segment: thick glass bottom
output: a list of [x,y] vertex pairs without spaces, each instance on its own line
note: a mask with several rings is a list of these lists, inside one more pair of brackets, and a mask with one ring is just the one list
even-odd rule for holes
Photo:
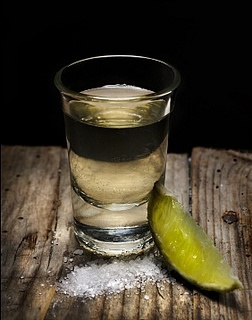
[[148,224],[146,224],[139,226],[122,227],[108,228],[102,228],[86,225],[74,220],[74,229],[76,237],[80,245],[86,249],[100,255],[109,256],[117,256],[139,254],[145,252],[153,247],[154,243]]

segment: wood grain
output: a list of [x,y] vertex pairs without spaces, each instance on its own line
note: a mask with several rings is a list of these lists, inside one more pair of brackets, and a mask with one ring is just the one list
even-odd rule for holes
[[194,148],[191,155],[183,154],[168,154],[166,181],[166,186],[178,196],[197,222],[209,235],[222,253],[225,260],[229,262],[244,285],[244,289],[225,294],[201,291],[186,282],[175,273],[171,274],[175,281],[171,283],[164,282],[160,288],[153,284],[148,284],[143,292],[140,288],[127,289],[116,295],[105,295],[92,299],[68,296],[55,290],[57,281],[76,265],[94,260],[95,256],[87,252],[77,253],[79,246],[73,235],[70,194],[70,184],[66,149],[54,146],[2,146],[2,211],[1,222],[2,242],[1,313],[3,319],[33,320],[94,319],[100,320],[175,319],[185,320],[194,319],[214,319],[251,320],[252,291],[251,286],[252,260],[251,256],[252,240],[252,153],[230,150],[222,150],[203,148]]

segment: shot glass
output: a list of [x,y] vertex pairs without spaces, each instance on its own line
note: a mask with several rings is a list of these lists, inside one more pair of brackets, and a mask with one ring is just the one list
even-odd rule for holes
[[180,83],[180,74],[176,68],[170,64],[150,57],[130,55],[106,55],[92,57],[73,62],[61,68],[56,74],[54,80],[55,85],[60,93],[65,124],[65,129],[70,173],[71,193],[74,232],[80,245],[91,251],[104,256],[117,256],[138,254],[150,249],[154,243],[148,224],[147,213],[147,203],[155,182],[160,181],[164,184],[167,156],[170,115],[174,108],[175,95]]

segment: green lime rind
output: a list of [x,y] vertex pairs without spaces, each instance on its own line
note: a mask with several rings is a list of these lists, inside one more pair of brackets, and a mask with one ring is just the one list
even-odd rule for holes
[[192,217],[183,207],[176,197],[167,190],[161,183],[157,183],[154,187],[148,203],[148,219],[155,243],[163,256],[165,261],[179,273],[183,277],[188,281],[204,290],[210,290],[220,292],[227,292],[244,288],[239,279],[233,273],[231,266],[223,260],[222,255],[214,245],[211,239],[200,226],[196,224]]

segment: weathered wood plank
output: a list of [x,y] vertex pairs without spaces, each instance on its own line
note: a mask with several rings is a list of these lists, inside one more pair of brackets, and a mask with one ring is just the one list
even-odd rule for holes
[[[3,307],[2,314],[4,319],[44,319],[47,309],[55,291],[55,281],[62,264],[62,254],[66,249],[69,242],[68,222],[70,218],[69,211],[69,197],[66,205],[64,196],[68,196],[69,188],[69,178],[66,178],[66,153],[59,147],[30,147],[15,146],[11,147],[2,147],[2,227],[2,303]],[[61,224],[61,216],[58,216],[59,209],[67,211],[63,218],[64,222],[62,241],[55,251],[53,250],[55,233]]]
[[235,273],[242,282],[244,286],[244,290],[220,295],[210,294],[206,296],[197,294],[194,299],[194,317],[197,319],[219,319],[224,315],[225,319],[252,319],[252,311],[251,307],[252,297],[251,277],[252,271],[252,241],[251,237],[252,233],[252,154],[247,152],[239,152],[232,150],[218,150],[202,148],[194,148],[192,155],[192,164],[191,168],[192,176],[192,214],[194,218],[198,223],[209,235],[213,240],[217,248],[221,251],[224,258],[232,267]]
[[[148,284],[144,291],[139,288],[126,290],[116,295],[105,295],[87,300],[68,296],[56,291],[56,281],[76,265],[93,260],[96,257],[89,253],[74,254],[79,247],[73,234],[71,209],[69,176],[66,150],[59,147],[40,147],[2,146],[2,312],[3,319],[46,320],[56,319],[67,320],[83,318],[88,319],[162,319],[232,319],[246,320],[251,318],[251,226],[252,184],[251,169],[252,161],[251,154],[227,150],[217,150],[198,148],[193,149],[191,161],[191,181],[187,154],[168,154],[166,182],[167,187],[179,197],[187,209],[192,209],[193,217],[207,232],[221,251],[225,259],[231,264],[243,283],[246,289],[222,295],[203,292],[193,287],[174,274],[175,283],[163,283],[161,288]],[[237,218],[236,222],[230,223]]]

